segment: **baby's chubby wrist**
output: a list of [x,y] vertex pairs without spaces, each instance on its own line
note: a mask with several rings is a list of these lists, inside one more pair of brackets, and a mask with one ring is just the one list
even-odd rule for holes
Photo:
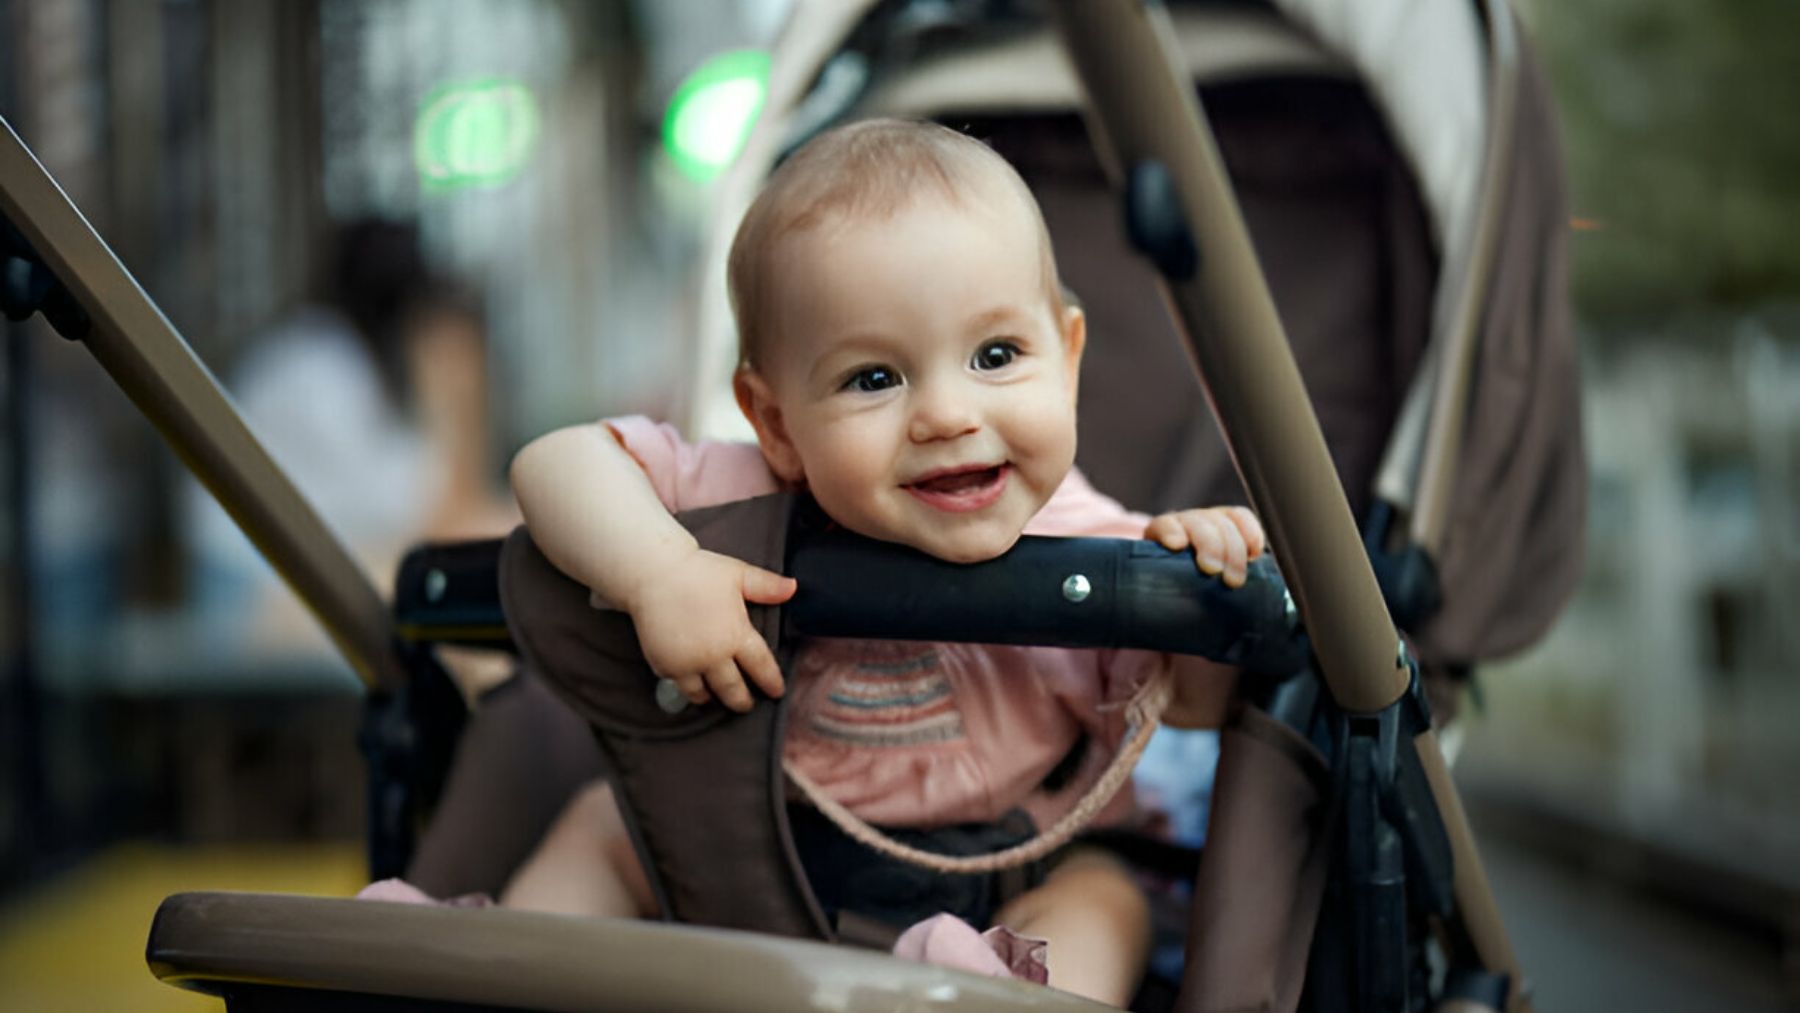
[[630,564],[609,581],[607,588],[595,587],[595,592],[621,609],[635,615],[641,607],[647,592],[671,577],[703,552],[694,538],[684,529],[678,528],[668,535],[646,540],[633,554]]

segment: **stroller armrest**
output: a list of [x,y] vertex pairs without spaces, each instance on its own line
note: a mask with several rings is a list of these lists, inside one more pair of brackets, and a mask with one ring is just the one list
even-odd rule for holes
[[425,544],[412,549],[403,559],[397,572],[393,608],[397,634],[403,642],[418,644],[445,644],[514,650],[501,604],[498,579],[499,557],[504,538],[475,541]]
[[[1116,539],[1023,537],[1007,555],[978,565],[950,564],[907,548],[832,529],[795,536],[786,566],[801,588],[783,612],[789,632],[799,635],[1001,643],[1067,647],[1128,647],[1198,655],[1265,673],[1287,673],[1304,666],[1308,648],[1278,568],[1268,556],[1252,562],[1245,586],[1235,589],[1198,573],[1188,552],[1171,552],[1152,542]],[[398,633],[404,641],[513,649],[499,595],[497,573],[501,540],[425,545],[407,554],[398,574],[394,608]]]

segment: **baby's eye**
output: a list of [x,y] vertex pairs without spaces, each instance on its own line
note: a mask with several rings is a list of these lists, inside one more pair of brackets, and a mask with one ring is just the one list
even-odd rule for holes
[[900,377],[894,370],[883,366],[871,366],[858,370],[848,378],[841,389],[865,392],[876,392],[896,386],[900,383]]
[[971,365],[975,370],[989,371],[996,370],[1012,363],[1020,353],[1020,349],[1014,342],[1006,340],[994,340],[986,343],[976,352],[971,361]]

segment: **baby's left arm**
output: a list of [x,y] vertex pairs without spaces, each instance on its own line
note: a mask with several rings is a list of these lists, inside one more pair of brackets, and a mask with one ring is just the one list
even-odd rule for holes
[[[1197,569],[1209,576],[1218,575],[1230,588],[1244,585],[1248,563],[1261,554],[1267,544],[1263,530],[1255,515],[1247,508],[1234,506],[1184,510],[1162,514],[1149,521],[1143,536],[1175,552],[1193,548]],[[1216,728],[1223,723],[1235,684],[1237,669],[1196,657],[1180,656],[1175,659],[1175,693],[1163,716],[1164,723],[1178,728]]]

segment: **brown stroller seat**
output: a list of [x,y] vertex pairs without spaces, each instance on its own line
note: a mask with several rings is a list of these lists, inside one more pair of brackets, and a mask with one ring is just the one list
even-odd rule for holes
[[[1208,117],[1351,509],[1362,524],[1396,615],[1412,637],[1430,689],[1477,661],[1517,650],[1542,634],[1573,586],[1581,555],[1585,485],[1572,346],[1564,286],[1561,171],[1545,84],[1523,53],[1515,74],[1489,73],[1511,93],[1494,108],[1507,119],[1507,158],[1479,197],[1490,218],[1486,257],[1443,255],[1446,211],[1435,211],[1379,97],[1354,67],[1258,5],[1177,5],[1195,35],[1228,37],[1195,71]],[[1077,111],[1047,80],[1063,74],[1018,26],[997,41],[943,27],[891,45],[906,50],[903,68],[871,81],[839,111],[928,115],[989,141],[1021,171],[1043,207],[1065,281],[1084,303],[1091,337],[1082,386],[1080,465],[1097,486],[1137,509],[1158,510],[1246,500],[1243,486],[1190,369],[1151,271],[1121,229],[1119,207]],[[1449,345],[1466,332],[1472,355],[1449,511],[1432,533],[1416,523],[1413,488],[1429,480],[1404,473],[1425,451],[1422,417],[1401,433],[1402,407],[1438,389],[1417,379],[1433,365],[1427,349]],[[499,712],[474,718],[477,728],[528,724],[535,740],[564,742],[549,775],[532,780],[531,821],[541,828],[582,775],[599,771],[583,730],[527,674]],[[488,849],[482,824],[452,820],[445,834],[428,833],[406,875],[439,895],[501,888],[500,864],[474,853],[523,855],[519,835]],[[852,17],[852,5],[833,5],[838,33],[821,42],[796,29],[797,78],[820,91],[839,43],[864,36],[889,3]],[[721,401],[717,351],[703,345],[695,382],[715,392],[694,394],[693,426],[722,428],[708,412],[736,413]],[[485,759],[457,766],[451,799],[507,793],[473,772],[519,761],[483,752]],[[983,87],[936,87],[980,60],[1015,66],[1022,83],[988,70]],[[793,135],[797,114],[767,116],[768,130]],[[865,43],[864,61],[878,68],[891,57]],[[726,186],[753,186],[760,176],[752,167]],[[1488,39],[1499,65],[1511,35]],[[715,230],[715,246],[731,235],[729,212]],[[807,104],[798,85],[786,101],[797,110]],[[1265,53],[1266,67],[1236,53]],[[585,752],[588,767],[564,763]]]

